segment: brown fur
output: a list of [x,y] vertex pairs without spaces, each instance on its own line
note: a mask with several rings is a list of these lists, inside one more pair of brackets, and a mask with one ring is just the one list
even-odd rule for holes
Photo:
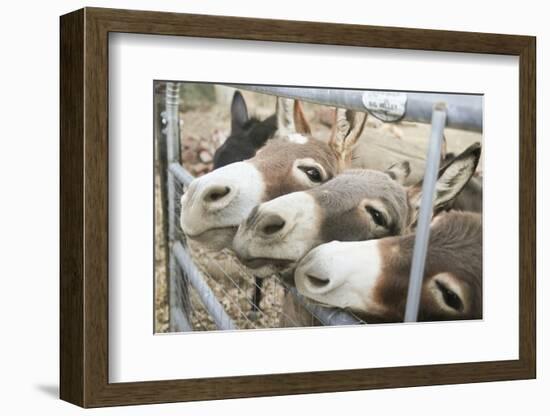
[[[314,197],[322,213],[320,232],[321,240],[326,242],[335,240],[344,241],[360,241],[403,233],[407,224],[408,213],[410,209],[404,188],[382,172],[363,170],[351,170],[345,172],[326,184],[309,191]],[[371,205],[368,201],[378,202],[383,205],[388,215],[388,227],[379,227],[374,224],[365,208],[366,205]]]
[[292,173],[293,163],[296,159],[308,158],[313,159],[322,166],[327,174],[326,180],[330,180],[340,172],[339,158],[330,148],[327,144],[314,139],[310,139],[304,144],[295,143],[277,139],[269,142],[250,162],[254,164],[261,173],[264,181],[266,191],[263,200],[267,201],[292,192],[304,190],[309,188],[297,180]]
[[341,170],[343,170],[351,165],[353,158],[353,151],[364,129],[367,118],[367,113],[359,113],[349,110],[339,108],[334,111],[334,121],[329,142],[329,145],[338,156]]
[[[430,321],[454,319],[480,319],[482,315],[482,231],[481,218],[479,214],[452,211],[440,215],[431,230],[424,275],[424,285],[420,304],[419,321]],[[410,234],[405,236],[391,237],[380,240],[379,245],[382,256],[383,271],[374,290],[374,301],[383,307],[383,314],[370,314],[364,317],[367,321],[388,322],[402,322],[404,314],[415,235]],[[426,287],[431,278],[444,273],[449,274],[460,283],[461,287],[467,292],[463,311],[458,313],[444,311],[435,303],[434,296],[429,294]]]
[[301,134],[305,136],[311,136],[312,132],[311,128],[305,116],[304,112],[303,107],[300,101],[295,101],[294,110],[294,120],[296,132]]
[[[266,189],[263,201],[267,201],[288,193],[308,189],[312,187],[305,185],[292,175],[293,164],[296,160],[308,158],[312,159],[323,167],[326,173],[324,183],[351,166],[352,161],[351,156],[354,148],[363,130],[367,117],[366,113],[345,112],[346,124],[338,133],[334,124],[332,136],[328,143],[315,139],[312,135],[310,126],[304,114],[302,105],[299,101],[295,101],[291,111],[291,103],[285,99],[279,99],[277,113],[279,128],[278,135],[280,139],[269,142],[250,160],[262,174]],[[294,132],[298,133],[307,138],[307,142],[302,144],[286,140],[284,136]],[[336,110],[335,114],[342,114],[341,110]]]

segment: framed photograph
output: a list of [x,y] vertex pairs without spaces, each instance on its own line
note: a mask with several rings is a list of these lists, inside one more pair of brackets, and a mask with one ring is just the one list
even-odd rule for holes
[[535,288],[536,208],[535,166],[536,63],[535,37],[106,9],[86,8],[61,16],[61,139],[60,398],[83,407],[93,407],[536,378]]

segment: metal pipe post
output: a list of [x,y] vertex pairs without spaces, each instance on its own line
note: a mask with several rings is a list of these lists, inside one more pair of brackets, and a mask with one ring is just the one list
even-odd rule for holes
[[[187,294],[186,284],[180,270],[177,266],[176,260],[173,253],[173,247],[177,237],[176,187],[177,182],[170,170],[168,169],[167,178],[168,209],[166,214],[168,217],[168,242],[170,255],[169,262],[169,274],[168,278],[170,331],[188,331],[192,329],[190,325],[185,307]],[[180,162],[179,114],[179,84],[175,82],[167,82],[165,97],[166,102],[164,116],[166,123],[166,154],[168,167],[172,164]]]
[[441,148],[446,120],[446,112],[444,104],[439,103],[434,106],[432,117],[431,133],[426,160],[426,164],[425,173],[422,186],[422,195],[415,238],[415,242],[411,267],[404,322],[417,322],[424,271],[426,257],[429,240],[430,229],[436,186],[438,175]]
[[295,287],[289,287],[287,286],[292,294],[308,312],[320,321],[323,326],[334,326],[357,325],[364,323],[343,309],[326,307],[321,306],[311,303],[300,294]]

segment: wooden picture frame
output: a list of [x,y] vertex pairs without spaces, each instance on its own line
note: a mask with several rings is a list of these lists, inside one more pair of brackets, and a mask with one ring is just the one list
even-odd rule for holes
[[[86,8],[62,16],[60,22],[61,103],[60,206],[60,395],[63,400],[85,407],[90,407],[328,392],[536,378],[536,273],[536,151],[535,146],[536,110],[536,38],[527,36],[443,31],[245,18],[90,8]],[[515,360],[348,370],[126,383],[109,383],[108,372],[108,123],[108,35],[112,32],[286,42],[509,55],[518,56],[520,69],[519,92],[520,217],[519,290],[519,359]]]

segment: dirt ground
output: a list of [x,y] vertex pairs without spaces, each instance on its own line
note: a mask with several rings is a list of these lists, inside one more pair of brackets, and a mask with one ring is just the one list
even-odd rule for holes
[[[251,299],[255,286],[254,279],[236,259],[228,252],[208,253],[200,246],[191,246],[191,252],[196,264],[205,276],[207,282],[228,313],[241,328],[268,328],[277,327],[282,313],[283,286],[273,277],[265,280],[262,290],[264,295],[261,305],[262,312],[252,312]],[[230,126],[230,104],[233,90],[225,87],[216,87],[215,101],[200,101],[192,107],[183,107],[180,115],[182,163],[187,170],[196,176],[204,174],[211,170],[213,153],[228,135]],[[425,154],[431,125],[411,122],[384,123],[370,116],[363,137],[380,137],[395,148],[411,144],[417,148],[420,155]],[[157,175],[155,193],[156,197],[155,214],[156,227],[155,244],[155,317],[157,333],[169,331],[169,311],[162,229],[162,214],[158,194],[159,179]],[[326,141],[330,133],[331,110],[327,107],[304,103],[306,116],[311,125],[314,137]],[[243,91],[250,115],[263,119],[274,113],[275,107],[275,97]],[[446,129],[447,151],[458,153],[474,142],[480,142],[482,137],[479,133],[454,129]],[[213,330],[217,328],[202,305],[196,293],[190,291],[192,307],[191,322],[195,330]]]

